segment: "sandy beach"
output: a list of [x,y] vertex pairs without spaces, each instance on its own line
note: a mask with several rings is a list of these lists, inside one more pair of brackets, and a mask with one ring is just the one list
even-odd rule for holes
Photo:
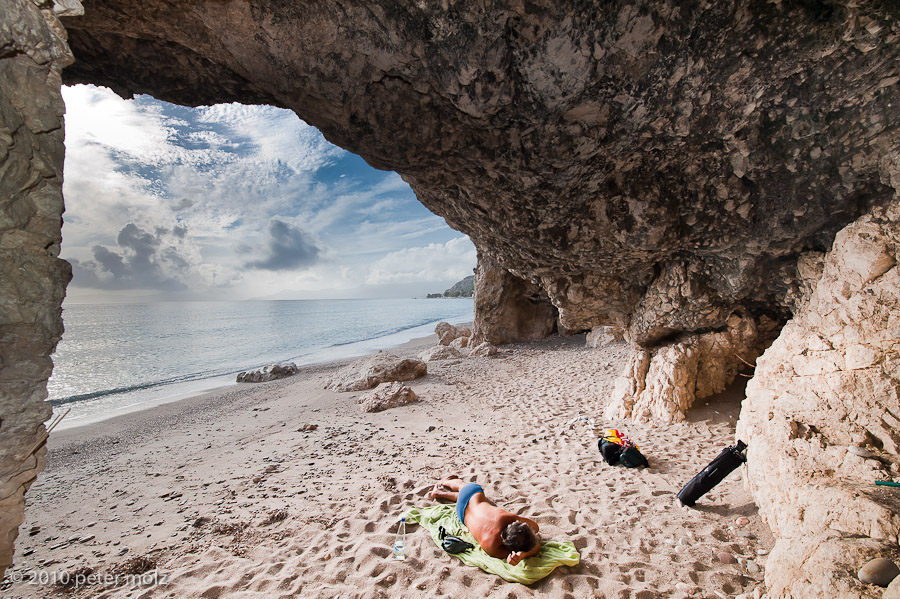
[[[674,494],[724,447],[732,443],[743,390],[740,384],[694,407],[683,424],[660,426],[604,421],[601,416],[608,394],[629,353],[624,343],[591,350],[580,335],[502,347],[496,356],[429,362],[427,376],[410,383],[421,401],[375,414],[361,412],[355,394],[326,391],[323,383],[347,362],[305,367],[296,377],[270,383],[238,386],[52,435],[47,466],[27,495],[28,506],[9,579],[19,580],[3,593],[17,599],[52,596],[81,597],[486,597],[512,599],[528,597],[634,599],[765,595],[762,570],[773,540],[736,471],[691,509],[681,507]],[[560,568],[535,585],[523,586],[467,566],[439,550],[420,526],[408,526],[406,562],[389,559],[397,521],[405,509],[433,504],[425,496],[436,480],[451,473],[479,483],[500,506],[538,521],[543,539],[572,541],[582,556],[580,565]],[[604,464],[596,445],[605,428],[617,428],[634,439],[651,463],[648,469],[632,469]],[[430,337],[391,352],[413,356],[437,340]],[[77,576],[91,583],[80,588],[60,584]],[[145,585],[134,585],[128,574],[143,574]]]

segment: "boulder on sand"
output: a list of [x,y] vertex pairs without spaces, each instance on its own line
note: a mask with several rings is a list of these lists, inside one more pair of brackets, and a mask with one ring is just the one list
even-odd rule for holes
[[354,362],[342,370],[325,384],[325,388],[341,392],[366,390],[373,388],[384,382],[409,381],[427,375],[427,366],[423,361],[416,359],[402,359],[385,351],[380,351],[372,355]]
[[378,412],[417,401],[418,397],[410,387],[400,382],[393,382],[389,383],[384,383],[380,385],[372,391],[358,398],[357,402],[365,412]]
[[420,359],[426,362],[441,360],[451,359],[460,357],[460,353],[455,347],[441,345],[437,345],[426,349],[419,354]]
[[435,327],[435,332],[439,339],[440,345],[449,345],[455,340],[461,337],[471,337],[471,329],[463,327],[459,328],[446,322],[440,322]]
[[460,351],[468,347],[468,343],[470,338],[467,336],[461,336],[453,340],[448,346],[457,350]]
[[492,356],[498,352],[497,348],[493,345],[487,342],[484,342],[471,349],[470,355],[474,357],[487,357]]

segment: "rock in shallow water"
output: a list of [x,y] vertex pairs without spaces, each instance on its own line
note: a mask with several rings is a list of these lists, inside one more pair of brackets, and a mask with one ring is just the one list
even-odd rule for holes
[[271,381],[295,375],[299,370],[295,364],[291,363],[289,364],[280,364],[270,365],[254,371],[248,371],[239,373],[236,380],[240,383],[255,383]]
[[864,565],[859,572],[858,577],[861,582],[885,587],[900,574],[900,568],[893,562],[885,558],[875,558]]

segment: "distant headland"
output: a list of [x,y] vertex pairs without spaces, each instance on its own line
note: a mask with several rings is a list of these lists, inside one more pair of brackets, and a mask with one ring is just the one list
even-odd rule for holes
[[474,275],[471,275],[458,282],[442,293],[435,293],[427,294],[426,298],[447,298],[474,297]]

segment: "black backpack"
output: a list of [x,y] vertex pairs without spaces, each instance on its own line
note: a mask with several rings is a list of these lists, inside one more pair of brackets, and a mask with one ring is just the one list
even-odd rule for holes
[[623,451],[623,447],[616,443],[608,441],[605,439],[600,439],[598,442],[598,447],[601,454],[606,463],[610,465],[615,465],[619,463],[619,458]]
[[621,464],[629,468],[640,467],[649,467],[649,463],[645,456],[640,452],[636,446],[632,445],[626,447],[614,442],[601,438],[598,442],[598,447],[605,462],[610,465]]
[[439,537],[441,540],[441,545],[445,552],[452,554],[456,554],[464,552],[474,548],[474,545],[463,540],[455,536],[449,535],[446,531],[443,526],[439,526]]
[[625,466],[630,468],[641,467],[649,467],[649,462],[634,445],[623,449],[619,457],[619,462]]

